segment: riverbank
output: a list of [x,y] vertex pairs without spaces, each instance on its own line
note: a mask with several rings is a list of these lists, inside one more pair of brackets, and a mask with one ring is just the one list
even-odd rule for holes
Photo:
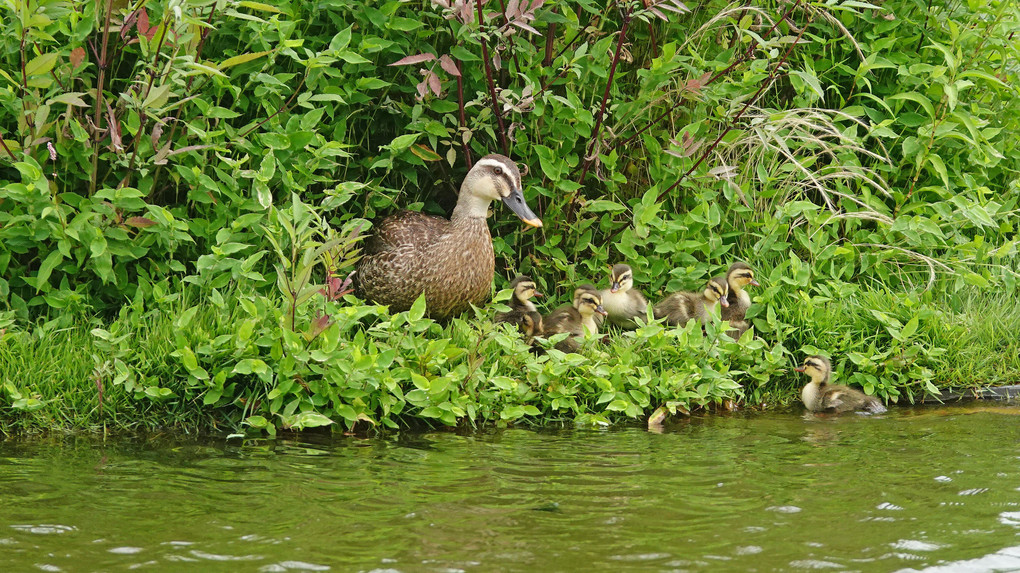
[[190,432],[273,434],[278,430],[329,426],[336,430],[436,426],[540,426],[553,424],[604,425],[645,418],[660,408],[674,416],[711,408],[770,408],[796,402],[804,380],[791,369],[807,353],[823,352],[832,356],[838,382],[859,386],[895,405],[949,390],[956,392],[1013,383],[1020,378],[1020,304],[1003,297],[995,299],[976,293],[965,299],[930,300],[930,296],[863,292],[839,301],[827,300],[809,308],[789,298],[771,298],[764,287],[766,302],[751,307],[756,336],[733,342],[715,325],[671,329],[655,323],[631,332],[611,331],[608,343],[591,343],[581,354],[533,353],[509,327],[492,325],[485,312],[443,325],[423,317],[422,306],[389,316],[382,307],[358,304],[354,299],[320,300],[291,318],[284,302],[250,292],[227,291],[208,297],[187,289],[167,299],[159,309],[128,305],[112,320],[66,316],[26,329],[9,326],[0,338],[0,370],[3,374],[0,428],[5,433],[101,429],[108,431],[170,428]]

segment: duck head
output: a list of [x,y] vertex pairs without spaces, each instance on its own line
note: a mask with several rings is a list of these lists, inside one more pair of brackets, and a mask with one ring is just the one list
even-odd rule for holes
[[813,382],[827,383],[831,375],[831,364],[828,358],[820,355],[813,355],[807,357],[801,366],[794,368],[795,371],[807,374]]
[[729,287],[725,277],[719,276],[709,280],[703,292],[704,299],[712,303],[718,302],[722,307],[728,307],[729,305],[727,298]]
[[532,297],[543,297],[544,295],[537,291],[536,283],[527,275],[519,275],[512,281],[511,286],[513,289],[513,295],[516,300],[523,304],[527,305]]
[[458,203],[468,201],[470,212],[475,216],[485,216],[489,202],[500,200],[528,225],[541,228],[542,222],[526,203],[523,195],[520,171],[516,163],[507,157],[499,154],[490,154],[478,160],[469,171],[462,184]]
[[760,286],[754,277],[754,272],[748,264],[741,262],[736,262],[729,267],[726,277],[727,282],[731,291],[740,291],[746,286]]
[[610,293],[625,292],[633,287],[633,273],[631,267],[626,264],[618,264],[613,267],[611,274],[611,282]]
[[590,285],[583,285],[575,290],[573,301],[573,305],[582,316],[590,316],[596,314],[600,314],[604,316],[608,314],[602,305],[602,300],[598,290]]

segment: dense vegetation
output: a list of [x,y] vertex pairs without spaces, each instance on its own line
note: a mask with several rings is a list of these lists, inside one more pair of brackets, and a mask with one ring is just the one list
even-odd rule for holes
[[[249,1],[89,2],[78,0],[10,0],[2,4],[0,71],[0,399],[3,428],[180,426],[238,431],[337,424],[394,427],[417,418],[443,424],[572,420],[595,423],[716,405],[787,402],[801,382],[788,368],[806,352],[830,353],[841,379],[896,402],[944,389],[1015,381],[1020,370],[1017,229],[1020,110],[1020,8],[1010,0],[766,1],[743,5],[718,1],[466,0],[262,3]],[[497,150],[530,168],[524,191],[546,227],[525,232],[512,213],[493,205],[499,289],[517,272],[531,274],[556,305],[580,282],[605,283],[610,264],[625,260],[635,268],[637,286],[654,299],[671,290],[696,288],[737,259],[752,264],[761,282],[749,314],[755,329],[733,342],[718,327],[670,329],[654,323],[575,355],[531,355],[513,330],[490,324],[491,307],[443,326],[423,317],[423,306],[393,315],[346,295],[344,283],[370,221],[401,206],[448,214],[471,160]]]

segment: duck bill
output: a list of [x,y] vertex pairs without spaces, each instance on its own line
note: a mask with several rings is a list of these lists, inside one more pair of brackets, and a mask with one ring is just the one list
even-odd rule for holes
[[752,286],[758,287],[761,285],[756,280],[752,279],[749,284]]
[[614,282],[611,286],[610,293],[614,293],[618,292],[621,286],[618,282]]
[[719,299],[719,302],[722,307],[728,307],[729,305],[728,299],[724,297]]
[[604,316],[608,316],[608,313],[604,308],[602,305],[598,305],[595,310],[596,310],[596,312]]
[[535,290],[532,296],[541,298],[545,296],[545,295],[540,292],[536,291]]
[[533,212],[527,204],[521,190],[515,189],[507,196],[502,198],[503,203],[507,205],[511,210],[527,224],[534,227],[539,228],[543,226],[542,221]]
[[803,366],[798,366],[793,369],[794,371],[802,373],[805,372],[805,367]]

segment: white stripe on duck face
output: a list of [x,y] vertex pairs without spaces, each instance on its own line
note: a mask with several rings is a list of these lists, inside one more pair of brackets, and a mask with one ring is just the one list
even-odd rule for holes
[[[522,189],[522,184],[515,166],[499,159],[491,158],[482,158],[475,163],[475,167],[485,168],[496,177],[503,177],[510,187],[505,194],[507,195],[514,189]],[[497,168],[501,169],[501,173],[498,174],[493,171]]]

